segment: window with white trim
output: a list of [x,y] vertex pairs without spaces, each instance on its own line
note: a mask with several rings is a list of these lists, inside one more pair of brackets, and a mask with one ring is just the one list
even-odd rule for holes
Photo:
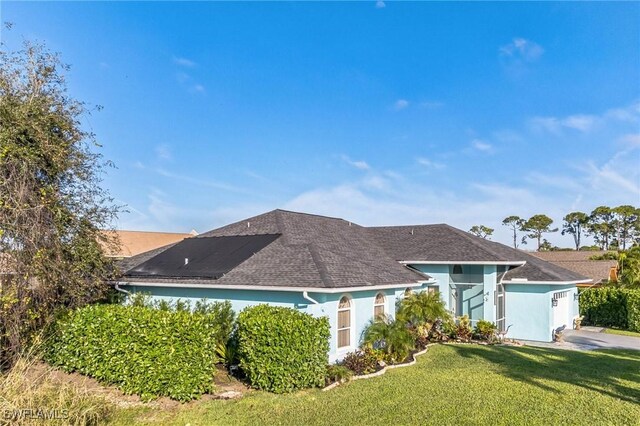
[[337,328],[338,336],[338,348],[349,347],[351,344],[351,310],[352,306],[351,299],[344,295],[339,301],[338,310]]
[[374,303],[374,318],[378,318],[385,315],[385,308],[386,300],[385,295],[382,293],[378,293],[375,298]]

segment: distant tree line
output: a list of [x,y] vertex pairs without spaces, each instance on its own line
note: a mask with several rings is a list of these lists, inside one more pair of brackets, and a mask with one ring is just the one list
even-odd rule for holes
[[[552,227],[554,220],[543,214],[537,214],[527,219],[514,215],[504,218],[502,224],[510,229],[513,238],[512,243],[514,248],[527,244],[528,239],[536,241],[538,251],[546,251],[560,249],[553,246],[544,238],[545,234],[560,231],[562,235],[570,234],[573,238],[576,250],[597,248],[603,250],[619,250],[624,251],[628,248],[640,244],[640,208],[629,205],[623,205],[616,207],[600,206],[596,208],[589,214],[578,211],[569,213],[564,217],[561,229]],[[475,225],[468,232],[489,240],[495,229],[482,225]],[[597,246],[582,246],[584,236],[592,236]]]

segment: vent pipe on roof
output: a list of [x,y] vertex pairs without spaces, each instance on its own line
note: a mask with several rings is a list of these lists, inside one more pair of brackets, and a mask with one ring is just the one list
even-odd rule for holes
[[250,222],[247,222],[247,227],[250,228]]
[[411,235],[414,235],[414,230],[412,227],[411,231]]
[[188,265],[189,261],[188,257],[187,259],[186,257],[184,260],[184,265]]

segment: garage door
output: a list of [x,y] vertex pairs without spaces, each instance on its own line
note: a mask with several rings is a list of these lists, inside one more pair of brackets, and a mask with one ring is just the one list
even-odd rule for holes
[[570,328],[571,324],[570,315],[569,291],[562,291],[553,293],[552,301],[553,317],[554,319],[553,324],[553,328],[555,329],[564,325]]

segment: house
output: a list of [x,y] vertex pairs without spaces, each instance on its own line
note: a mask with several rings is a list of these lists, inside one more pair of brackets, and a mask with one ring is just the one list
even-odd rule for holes
[[617,281],[617,272],[618,264],[617,260],[608,259],[600,260],[592,260],[591,257],[604,255],[609,252],[603,251],[549,251],[547,252],[534,252],[533,255],[553,264],[557,265],[586,277],[591,278],[593,283],[583,284],[579,284],[578,287],[587,286],[598,286],[609,281]]
[[394,316],[396,302],[409,292],[438,291],[449,309],[457,316],[468,314],[473,323],[483,319],[495,322],[502,330],[512,324],[508,337],[551,342],[554,329],[564,325],[571,327],[573,319],[578,315],[577,284],[591,281],[585,277],[521,251],[483,239],[445,224],[408,226],[364,227],[342,219],[280,210],[270,212],[231,224],[156,250],[126,259],[125,271],[116,288],[128,292],[146,292],[159,300],[191,300],[231,301],[236,312],[248,306],[262,303],[293,308],[317,316],[328,316],[331,326],[330,361],[340,359],[344,354],[357,348],[363,328],[378,313]]
[[195,236],[197,233],[194,229],[189,233],[152,232],[142,231],[118,230],[103,230],[102,233],[108,241],[112,241],[115,244],[103,244],[107,256],[117,258],[125,258],[133,256],[161,247],[181,241],[186,238]]

